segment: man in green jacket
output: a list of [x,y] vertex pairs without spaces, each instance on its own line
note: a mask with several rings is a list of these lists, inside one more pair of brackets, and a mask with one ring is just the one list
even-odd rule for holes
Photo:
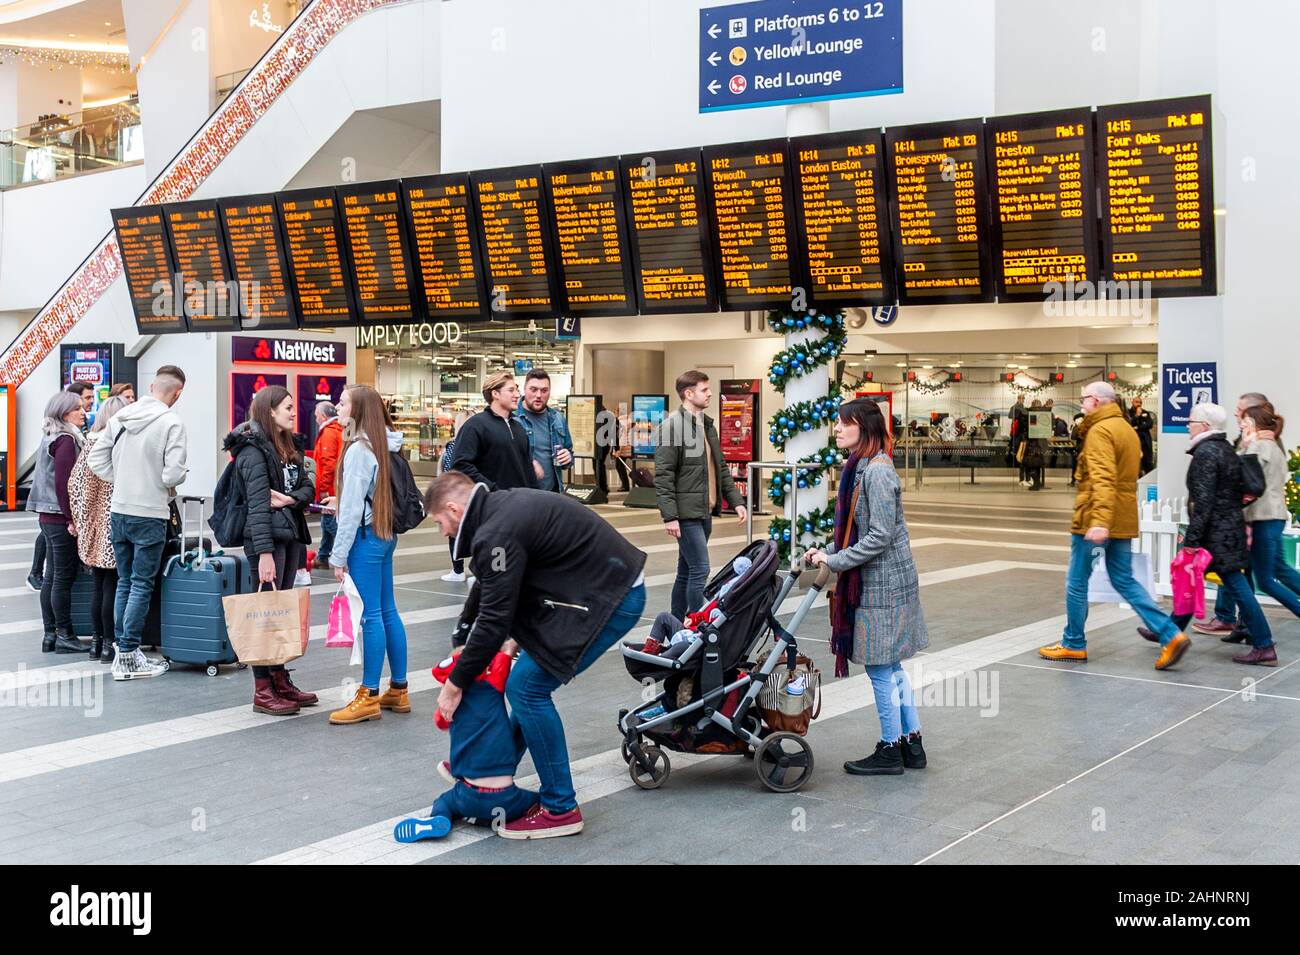
[[735,486],[722,455],[718,436],[713,420],[703,413],[712,398],[708,375],[693,369],[677,378],[676,389],[683,406],[661,424],[655,456],[655,484],[658,506],[668,534],[679,542],[678,568],[671,599],[671,613],[679,619],[702,606],[704,589],[709,575],[708,542],[713,516],[720,513],[721,500],[725,499],[734,509],[742,526],[748,517],[743,498]]

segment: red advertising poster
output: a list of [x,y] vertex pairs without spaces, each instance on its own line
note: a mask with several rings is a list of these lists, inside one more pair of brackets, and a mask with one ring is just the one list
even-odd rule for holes
[[756,425],[759,415],[758,401],[761,384],[759,379],[725,380],[720,384],[718,429],[723,458],[728,464],[732,477],[741,493],[745,495],[748,470],[744,465],[758,458]]
[[232,373],[230,377],[230,398],[231,424],[232,428],[245,421],[254,395],[263,388],[269,385],[278,385],[287,387],[287,378],[286,374],[260,373]]

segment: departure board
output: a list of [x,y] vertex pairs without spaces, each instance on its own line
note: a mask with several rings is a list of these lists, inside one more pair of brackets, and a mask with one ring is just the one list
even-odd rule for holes
[[238,330],[240,326],[238,294],[226,255],[226,251],[215,199],[163,205],[163,216],[170,238],[189,331]]
[[545,223],[548,214],[542,184],[541,166],[533,165],[471,173],[471,187],[480,224],[490,306],[493,317],[506,318],[548,317],[556,313],[557,302],[552,276],[553,256]]
[[395,180],[336,187],[343,218],[344,232],[352,265],[350,274],[359,317],[363,323],[392,324],[410,323],[417,319],[413,297],[411,261],[404,216],[399,197],[399,182]]
[[1095,194],[1093,116],[1089,108],[992,118],[985,121],[995,274],[999,300],[1041,302],[1049,296],[1075,298],[1094,296],[1098,255]]
[[456,173],[401,180],[401,186],[410,235],[418,301],[423,302],[429,321],[482,318],[486,316],[487,301],[478,243],[478,231],[470,199],[468,174]]
[[160,206],[141,206],[115,209],[111,212],[119,252],[138,329],[141,335],[187,331],[183,312],[176,305],[173,287],[174,271],[170,246]]
[[355,324],[355,309],[347,273],[350,268],[343,245],[335,192],[333,188],[314,188],[277,194],[277,203],[284,234],[289,275],[300,323],[305,328]]
[[761,142],[705,147],[703,151],[715,255],[720,277],[720,300],[723,311],[790,306],[793,281],[792,275],[794,222],[787,160],[788,140],[781,139]]
[[624,208],[620,187],[618,157],[604,159],[546,164],[543,170],[551,216],[553,246],[559,273],[562,310],[569,315],[628,315],[636,312]]
[[849,306],[894,304],[896,297],[890,241],[883,138],[878,129],[795,138],[789,142],[795,173],[794,195],[810,303],[827,311]]
[[625,188],[638,309],[643,314],[717,311],[717,294],[707,230],[701,151],[695,148],[621,157],[620,168]]
[[[1102,204],[1102,248],[1104,277],[1112,282],[1150,282],[1149,294],[1157,296],[1214,295],[1217,287],[1213,206],[1210,97],[1204,96],[1097,108]],[[1141,294],[1131,288],[1128,295]]]
[[297,328],[297,318],[289,290],[285,254],[273,194],[220,199],[218,206],[232,273],[239,285],[244,329],[272,329]]
[[886,150],[889,161],[889,182],[893,198],[891,222],[900,304],[931,304],[993,301],[994,290],[988,243],[988,207],[982,120],[969,120],[886,129]]

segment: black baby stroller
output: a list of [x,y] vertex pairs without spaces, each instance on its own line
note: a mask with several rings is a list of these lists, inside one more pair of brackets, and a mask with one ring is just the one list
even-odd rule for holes
[[[691,753],[731,753],[747,755],[752,747],[757,775],[766,788],[779,792],[795,792],[811,778],[814,765],[812,748],[801,733],[777,731],[766,723],[758,700],[783,659],[792,674],[798,662],[795,634],[830,573],[823,569],[796,611],[787,630],[776,619],[775,612],[800,577],[799,567],[783,578],[778,573],[778,551],[773,541],[751,543],[711,580],[705,590],[706,603],[717,598],[717,607],[676,659],[644,652],[639,645],[624,641],[622,652],[629,674],[646,684],[663,682],[655,696],[633,710],[620,710],[618,726],[624,738],[622,751],[634,784],[645,789],[659,788],[671,772],[666,750]],[[775,645],[759,665],[748,659],[770,631]],[[751,561],[749,568],[737,577],[736,562],[742,557]]]

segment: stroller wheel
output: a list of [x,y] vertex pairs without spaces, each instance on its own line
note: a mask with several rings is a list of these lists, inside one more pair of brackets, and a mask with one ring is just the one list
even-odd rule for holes
[[814,767],[814,759],[811,747],[805,738],[793,733],[781,732],[767,736],[755,752],[755,769],[760,780],[770,791],[786,793],[798,790],[811,778]]
[[632,781],[640,788],[648,790],[659,788],[667,779],[671,770],[670,762],[667,754],[657,747],[652,745],[641,746],[642,756],[629,760],[629,771]]

